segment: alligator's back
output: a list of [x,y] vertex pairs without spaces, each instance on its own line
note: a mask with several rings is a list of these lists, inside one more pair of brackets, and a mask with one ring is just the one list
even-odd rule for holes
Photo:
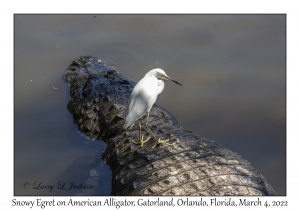
[[237,154],[210,140],[204,138],[190,131],[185,130],[178,125],[175,118],[165,110],[155,105],[152,108],[149,119],[149,127],[158,138],[169,139],[174,146],[160,145],[151,150],[154,140],[147,142],[143,148],[130,142],[138,139],[139,130],[137,124],[130,130],[123,130],[127,101],[135,83],[125,78],[111,66],[100,61],[94,57],[86,56],[75,59],[65,73],[65,79],[70,85],[71,99],[68,104],[68,108],[73,115],[74,121],[80,130],[89,137],[103,140],[108,145],[103,155],[103,159],[110,165],[112,172],[112,195],[211,195],[215,196],[224,195],[275,195],[275,192],[266,179],[253,168],[250,163]]

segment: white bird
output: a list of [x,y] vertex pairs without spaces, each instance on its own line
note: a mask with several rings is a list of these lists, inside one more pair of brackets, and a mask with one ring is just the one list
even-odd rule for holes
[[[148,125],[148,120],[150,111],[153,105],[156,101],[158,95],[163,91],[164,87],[164,80],[170,80],[180,85],[182,85],[167,75],[162,69],[157,68],[152,70],[151,70],[137,83],[132,92],[129,98],[127,107],[126,118],[123,128],[125,129],[128,127],[132,128],[137,120],[139,120],[143,115],[147,113],[146,127],[148,131],[153,137],[156,141],[156,144],[152,148],[159,144],[164,144],[171,145],[173,144],[166,143],[170,140],[165,140],[157,139],[149,128]],[[147,140],[143,140],[143,135],[141,135],[141,125],[139,122],[140,134],[140,142],[131,141],[136,144],[140,144],[143,148],[143,144],[147,142],[150,138],[150,136]]]

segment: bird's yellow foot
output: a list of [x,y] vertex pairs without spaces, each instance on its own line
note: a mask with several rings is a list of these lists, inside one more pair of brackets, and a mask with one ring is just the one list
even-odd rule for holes
[[149,138],[145,140],[143,139],[143,135],[141,135],[140,141],[135,141],[131,140],[132,143],[136,144],[140,144],[141,146],[142,148],[144,144],[145,143],[150,140],[151,137],[149,137]]
[[152,148],[153,149],[154,148],[159,144],[164,144],[169,146],[173,146],[173,144],[168,143],[169,139],[165,140],[161,140],[159,137],[159,141],[158,139],[155,144]]

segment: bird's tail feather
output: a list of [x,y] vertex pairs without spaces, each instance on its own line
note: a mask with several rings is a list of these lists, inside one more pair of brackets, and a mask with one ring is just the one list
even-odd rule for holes
[[143,115],[143,114],[138,113],[135,111],[131,111],[126,117],[125,122],[123,126],[124,130],[125,129],[130,126],[130,129],[134,126],[135,122],[139,120]]
[[124,130],[125,129],[130,126],[130,130],[134,125],[135,121],[139,119],[136,119],[136,113],[134,112],[130,112],[126,117],[125,122],[123,126]]

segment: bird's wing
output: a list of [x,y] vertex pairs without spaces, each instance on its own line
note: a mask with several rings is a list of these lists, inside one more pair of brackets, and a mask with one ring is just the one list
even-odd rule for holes
[[[158,81],[148,77],[145,77],[139,81],[134,88],[132,92],[128,101],[128,103],[127,114],[131,112],[132,110],[138,108],[139,106],[139,110],[143,110],[141,106],[146,105],[145,108],[145,113],[149,108],[150,110],[152,106],[155,102],[157,98],[157,84],[154,83]],[[153,102],[152,101],[154,102],[149,104],[149,102]]]
[[124,126],[124,128],[134,124],[134,122],[141,118],[147,111],[151,109],[157,98],[157,88],[154,88],[153,81],[149,80],[141,79],[137,84],[131,94],[128,102],[128,106],[126,120]]

